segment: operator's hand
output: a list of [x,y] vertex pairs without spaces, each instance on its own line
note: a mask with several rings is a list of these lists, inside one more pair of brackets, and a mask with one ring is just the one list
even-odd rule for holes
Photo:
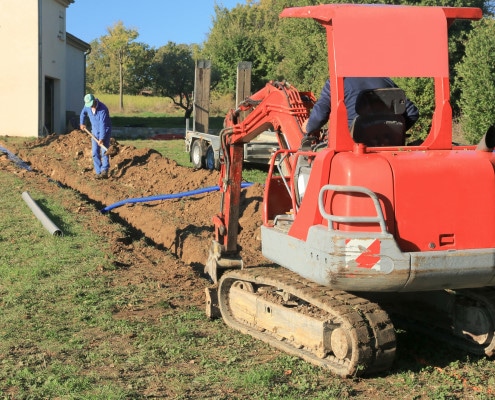
[[80,125],[80,130],[86,130],[86,126],[83,124]]
[[307,125],[309,119],[306,119],[303,123],[301,127],[302,132],[305,134],[307,134],[307,133],[306,129]]

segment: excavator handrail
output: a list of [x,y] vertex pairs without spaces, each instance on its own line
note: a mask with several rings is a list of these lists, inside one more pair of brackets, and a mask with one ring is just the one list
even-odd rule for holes
[[[386,226],[384,217],[377,195],[372,191],[365,187],[360,186],[336,185],[326,184],[320,190],[318,198],[318,205],[320,214],[328,221],[328,230],[333,230],[333,226],[332,222],[349,223],[379,223],[382,233],[388,233]],[[365,194],[372,199],[377,214],[375,217],[365,216],[339,216],[327,213],[325,210],[324,196],[327,191],[340,192],[349,192]]]

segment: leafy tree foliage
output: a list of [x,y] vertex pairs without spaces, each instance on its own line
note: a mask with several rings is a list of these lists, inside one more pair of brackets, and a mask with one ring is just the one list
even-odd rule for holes
[[495,19],[488,17],[476,23],[474,30],[468,36],[468,40],[466,44],[466,53],[463,59],[457,66],[458,78],[457,85],[462,88],[460,103],[462,113],[460,121],[466,139],[471,143],[477,143],[486,131],[489,126],[495,123]]
[[218,89],[224,92],[234,92],[236,80],[236,66],[241,61],[252,61],[252,83],[255,88],[259,88],[265,84],[273,64],[273,49],[270,42],[274,39],[270,38],[271,27],[277,22],[277,14],[271,10],[262,8],[256,5],[250,6],[239,5],[231,10],[215,5],[216,16],[213,22],[213,26],[204,45],[203,51],[201,52],[202,58],[209,59],[220,77]]
[[[322,26],[310,19],[279,19],[278,14],[286,7],[317,5],[322,2],[318,0],[258,0],[257,2],[248,0],[245,5],[239,5],[230,11],[217,6],[214,23],[203,49],[203,57],[211,59],[213,66],[219,68],[222,78],[222,84],[218,89],[230,92],[234,91],[236,66],[239,61],[251,61],[253,65],[253,92],[258,89],[269,79],[285,79],[302,90],[310,90],[318,95],[328,75],[326,37]],[[400,86],[404,88],[409,98],[418,104],[422,117],[412,132],[414,138],[423,138],[427,135],[434,105],[433,85],[431,79],[400,79]],[[457,71],[452,66],[456,65],[464,53],[465,38],[471,27],[470,21],[456,21],[449,29],[450,62],[452,82]],[[389,4],[406,4],[413,5],[478,7],[487,12],[490,2],[483,0],[399,0],[383,2]],[[453,85],[451,102],[455,114],[458,110],[459,91]],[[365,0],[358,3],[376,3],[376,0]],[[340,3],[340,0],[328,1],[324,3]]]
[[420,111],[420,118],[411,129],[408,130],[407,134],[411,136],[408,139],[409,142],[413,142],[424,139],[427,136],[431,126],[431,121],[434,109],[434,83],[433,78],[393,78],[394,82],[401,88],[404,90],[410,100],[413,101]]
[[[86,84],[89,91],[97,93],[110,93],[114,94],[119,93],[119,80],[118,65],[113,62],[106,49],[99,40],[95,40],[90,43],[91,47],[91,52],[87,59]],[[152,62],[155,50],[150,48],[147,44],[139,43],[132,43],[130,50],[132,57],[127,64],[126,72],[124,82],[124,89],[127,94],[136,94],[146,87],[152,86],[153,82],[153,77],[151,72]]]
[[[87,84],[89,89],[94,92],[113,93],[120,93],[120,108],[123,109],[123,97],[124,89],[129,88],[131,92],[135,91],[136,82],[142,81],[148,83],[150,79],[149,68],[149,64],[145,61],[150,59],[150,51],[148,46],[143,44],[133,42],[138,36],[138,32],[132,29],[128,29],[123,25],[122,21],[119,21],[107,29],[108,34],[95,41],[91,42],[92,51],[89,55],[87,61]],[[135,75],[128,73],[132,71]],[[138,79],[134,78],[139,75]]]
[[276,22],[272,27],[271,34],[274,48],[273,53],[278,55],[272,59],[277,64],[272,67],[275,77],[279,80],[285,80],[297,86],[302,90],[310,90],[316,93],[320,92],[328,76],[326,35],[324,28],[318,23],[311,19],[280,19],[278,16],[282,10],[288,7],[293,7],[319,5],[321,2],[317,0],[299,0],[295,1],[285,0],[260,0],[260,7],[275,10],[277,17]]
[[108,29],[108,35],[102,37],[101,40],[102,45],[106,50],[111,63],[117,66],[118,69],[119,83],[120,109],[123,110],[123,101],[124,79],[125,70],[128,64],[130,59],[132,59],[131,42],[138,37],[138,32],[135,30],[125,28],[122,21],[118,21],[112,28]]
[[128,64],[126,72],[126,78],[124,86],[126,93],[131,94],[139,94],[144,89],[153,87],[154,83],[153,66],[153,62],[156,51],[148,45],[143,43],[132,43],[130,47],[131,60]]
[[185,117],[188,118],[192,112],[192,93],[194,89],[194,85],[195,65],[193,57],[193,47],[183,44],[176,44],[170,41],[168,44],[158,49],[154,57],[153,64],[154,79],[156,92],[163,96],[168,97],[178,106],[185,110]]
[[86,73],[86,85],[88,91],[96,93],[117,93],[118,89],[118,83],[117,74],[110,62],[110,58],[101,44],[99,40],[94,40],[90,43],[91,51],[87,58]]
[[312,20],[279,20],[279,14],[285,7],[312,5],[320,4],[318,0],[261,0],[257,2],[250,1],[231,10],[216,6],[213,25],[201,54],[203,58],[210,59],[214,68],[218,70],[221,79],[217,90],[225,92],[235,92],[236,66],[241,61],[252,61],[252,81],[253,91],[260,89],[270,80],[287,80],[295,84],[304,85],[321,90],[327,73],[325,35],[321,26]]

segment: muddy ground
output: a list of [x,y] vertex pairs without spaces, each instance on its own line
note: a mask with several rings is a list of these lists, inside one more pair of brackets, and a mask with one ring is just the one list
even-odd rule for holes
[[[151,149],[137,149],[131,146],[123,146],[113,139],[109,151],[112,157],[109,179],[96,179],[92,163],[90,138],[78,129],[66,135],[53,135],[20,144],[4,143],[0,140],[0,145],[16,155],[29,166],[31,170],[20,168],[8,159],[7,154],[0,152],[0,168],[10,170],[44,193],[57,190],[62,186],[70,188],[81,194],[84,200],[79,204],[64,205],[74,213],[86,213],[94,218],[93,229],[98,229],[98,219],[109,218],[129,227],[130,233],[98,232],[106,236],[118,267],[125,267],[127,273],[119,276],[129,283],[144,279],[151,274],[155,280],[166,285],[173,284],[177,291],[184,293],[184,301],[203,307],[205,299],[204,288],[211,284],[203,271],[213,237],[212,216],[220,211],[220,193],[216,191],[176,199],[135,202],[131,200],[193,191],[197,189],[217,187],[219,175],[217,171],[197,170],[181,166]],[[254,185],[242,191],[239,244],[244,262],[252,267],[268,262],[261,254],[259,231],[261,217],[262,185]],[[113,208],[116,204],[130,199],[127,204]],[[152,268],[161,263],[167,263],[160,268]]]

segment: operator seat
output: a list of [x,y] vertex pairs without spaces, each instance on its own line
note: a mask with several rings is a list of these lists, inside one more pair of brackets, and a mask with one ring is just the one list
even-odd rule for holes
[[404,114],[406,106],[406,97],[404,91],[399,88],[378,88],[380,89],[365,90],[361,91],[356,100],[356,116],[351,126],[351,134],[355,143],[362,143],[369,147],[397,146],[401,146],[405,145],[406,134]]

